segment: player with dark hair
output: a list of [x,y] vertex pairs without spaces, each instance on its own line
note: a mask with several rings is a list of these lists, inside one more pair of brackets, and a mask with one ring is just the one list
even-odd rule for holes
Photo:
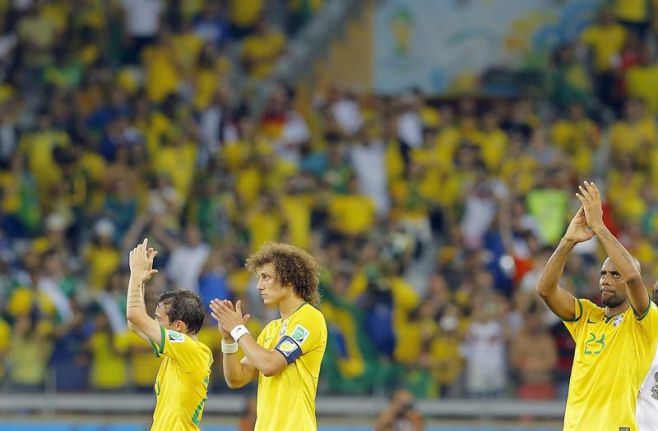
[[147,238],[130,252],[129,262],[131,271],[127,297],[127,311],[128,327],[151,344],[157,357],[163,359],[156,380],[154,389],[157,398],[151,431],[188,430],[198,430],[206,400],[207,391],[213,358],[209,348],[197,340],[197,335],[202,326],[204,318],[203,305],[199,297],[190,291],[180,290],[165,293],[158,298],[154,321],[147,313],[144,300],[144,284],[158,271],[152,269],[153,261],[158,252],[148,246]]
[[[243,316],[240,301],[233,305],[230,301],[213,299],[210,306],[223,337],[222,343],[224,376],[229,388],[241,388],[258,376],[257,413],[255,430],[316,430],[315,401],[321,364],[327,341],[327,328],[325,319],[321,312],[315,307],[318,303],[319,268],[313,257],[305,251],[291,245],[276,243],[267,243],[247,260],[247,268],[258,276],[257,288],[265,305],[277,306],[282,318],[270,321],[255,340],[244,325],[250,316]],[[236,353],[239,347],[243,350],[244,356],[241,360]]]

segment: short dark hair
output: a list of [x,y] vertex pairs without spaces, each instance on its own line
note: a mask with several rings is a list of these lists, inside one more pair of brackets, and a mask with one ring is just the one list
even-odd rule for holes
[[187,325],[188,334],[193,335],[197,334],[200,330],[204,321],[204,310],[202,302],[199,296],[188,290],[174,290],[163,294],[159,297],[157,303],[166,305],[165,310],[169,319],[170,324],[179,319]]
[[267,242],[255,253],[248,258],[246,262],[246,266],[249,271],[256,273],[259,268],[269,263],[273,264],[278,278],[282,285],[289,285],[293,287],[293,292],[312,305],[318,305],[320,301],[320,297],[318,289],[319,283],[319,267],[316,261],[309,253],[302,249],[288,244]]

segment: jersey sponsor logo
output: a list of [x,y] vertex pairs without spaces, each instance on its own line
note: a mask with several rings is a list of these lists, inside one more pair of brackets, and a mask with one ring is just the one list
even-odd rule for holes
[[184,335],[178,332],[174,331],[169,330],[171,331],[168,331],[168,337],[170,342],[175,343],[180,343],[184,342]]
[[309,335],[309,331],[301,325],[297,325],[294,329],[290,337],[294,340],[300,345],[303,343],[308,336]]
[[587,323],[591,324],[596,323],[598,322],[594,321],[593,321],[588,318],[587,321]]
[[594,333],[590,332],[590,337],[586,340],[584,348],[584,355],[599,355],[605,346],[605,334],[601,335],[601,337],[597,339]]

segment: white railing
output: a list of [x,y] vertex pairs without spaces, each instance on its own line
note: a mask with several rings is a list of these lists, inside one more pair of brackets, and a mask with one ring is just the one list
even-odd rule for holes
[[[2,393],[0,397],[0,413],[24,412],[29,411],[49,414],[58,413],[82,413],[91,414],[122,413],[131,414],[152,412],[156,397],[146,394],[142,395],[130,394],[113,395],[97,394],[22,394]],[[446,400],[418,401],[417,408],[425,417],[441,419],[460,418],[515,418],[528,416],[551,419],[562,419],[564,411],[564,401],[534,402],[515,400],[472,400],[452,399]],[[318,416],[339,417],[374,417],[386,407],[388,399],[381,397],[319,397],[317,403],[317,412]],[[245,409],[245,396],[210,395],[205,408],[206,414],[238,415]]]

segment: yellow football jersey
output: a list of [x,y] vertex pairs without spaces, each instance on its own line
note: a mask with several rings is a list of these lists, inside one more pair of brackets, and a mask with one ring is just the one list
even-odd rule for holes
[[192,430],[197,431],[203,414],[213,359],[212,354],[208,347],[187,335],[172,330],[168,330],[161,326],[162,340],[159,346],[151,342],[157,357],[163,358],[156,380],[154,388],[157,399],[153,419],[151,431]]
[[280,373],[269,378],[259,373],[257,404],[257,419],[254,431],[305,431],[317,429],[315,410],[315,401],[321,364],[327,343],[327,328],[325,319],[322,313],[311,305],[304,303],[286,320],[277,319],[270,322],[260,334],[257,340],[258,344],[270,350],[276,349],[285,357],[289,365]]
[[564,431],[594,430],[601,431],[637,430],[635,418],[636,402],[640,386],[652,361],[656,346],[658,330],[658,310],[653,302],[644,315],[638,319],[631,308],[620,314],[605,318],[604,309],[585,299],[576,299],[576,320],[563,322],[576,342],[576,348],[570,381],[564,424]]

